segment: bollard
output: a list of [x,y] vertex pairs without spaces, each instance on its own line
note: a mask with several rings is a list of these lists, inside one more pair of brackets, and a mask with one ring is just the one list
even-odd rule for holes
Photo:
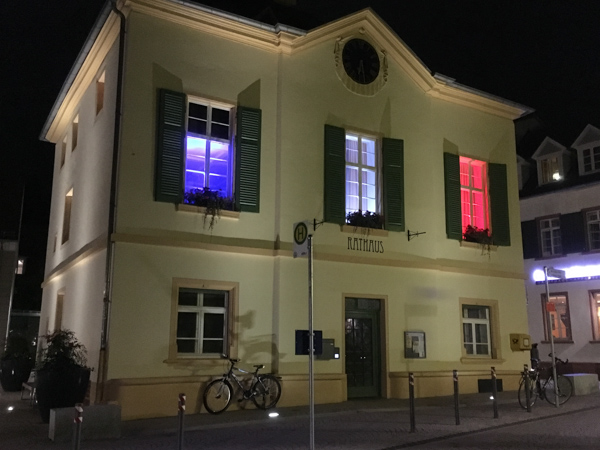
[[526,408],[527,412],[531,413],[531,386],[530,382],[531,382],[529,374],[528,366],[526,363],[524,366],[524,386],[525,390]]
[[83,404],[79,403],[75,405],[76,416],[74,419],[75,429],[75,433],[73,443],[73,450],[80,450],[81,434],[81,430],[83,418],[83,410],[82,405]]
[[179,393],[178,410],[179,421],[178,440],[178,450],[183,450],[184,426],[184,421],[185,409],[186,397],[184,393]]
[[499,418],[498,414],[497,395],[497,383],[495,367],[491,367],[492,387],[493,404],[494,418]]
[[458,376],[458,372],[457,370],[453,370],[453,374],[454,394],[455,418],[456,425],[460,425],[459,406],[459,397]]
[[411,371],[409,374],[409,397],[410,419],[410,432],[412,433],[416,431],[415,420],[415,413],[414,390],[414,375]]

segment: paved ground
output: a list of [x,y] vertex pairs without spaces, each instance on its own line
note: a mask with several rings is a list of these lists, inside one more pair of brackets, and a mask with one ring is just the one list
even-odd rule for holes
[[[315,449],[357,449],[389,450],[417,446],[421,448],[442,448],[439,443],[452,438],[459,439],[464,435],[484,436],[480,433],[518,426],[524,426],[561,417],[577,420],[575,415],[590,412],[596,422],[600,408],[600,394],[574,397],[558,409],[539,399],[530,414],[519,407],[515,392],[503,392],[498,395],[498,418],[494,418],[493,405],[488,394],[469,394],[460,396],[460,425],[456,425],[453,397],[443,397],[416,400],[416,431],[411,433],[408,400],[356,400],[337,404],[317,405],[315,425]],[[279,408],[279,417],[272,419],[262,410],[229,411],[219,415],[200,414],[185,416],[184,448],[208,450],[219,449],[281,449],[292,450],[309,448],[309,423],[307,407]],[[36,408],[31,406],[27,400],[20,400],[20,394],[0,392],[0,450],[23,449],[72,449],[72,443],[56,443],[48,440],[48,425],[42,423]],[[140,449],[177,449],[178,422],[176,417],[123,422],[121,439],[82,441],[81,449],[135,450]],[[568,441],[554,448],[581,448],[568,446]],[[488,443],[481,448],[495,448]]]

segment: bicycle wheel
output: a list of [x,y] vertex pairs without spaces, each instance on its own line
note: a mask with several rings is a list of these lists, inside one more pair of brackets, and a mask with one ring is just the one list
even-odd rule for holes
[[[572,396],[573,388],[571,381],[567,378],[561,375],[557,375],[558,399],[559,405],[566,403]],[[554,382],[553,378],[549,378],[544,387],[546,400],[552,405],[556,405],[556,395],[554,387]]]
[[279,380],[274,376],[270,374],[263,375],[259,375],[257,380],[252,388],[253,395],[251,398],[256,407],[264,410],[272,408],[276,405],[280,398],[281,394],[281,386]]
[[[518,394],[518,400],[520,405],[523,409],[527,409],[526,393],[525,384],[525,379],[522,378],[519,385]],[[534,405],[538,397],[537,392],[535,388],[535,381],[530,379],[529,382],[529,405],[530,407]]]
[[222,379],[211,381],[204,390],[203,399],[203,403],[207,411],[212,414],[219,414],[227,409],[231,401],[233,393],[233,389],[229,381]]

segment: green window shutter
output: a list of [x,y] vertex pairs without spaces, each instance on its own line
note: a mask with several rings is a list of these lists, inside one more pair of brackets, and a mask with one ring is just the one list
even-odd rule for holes
[[325,222],[345,224],[345,129],[329,125],[325,125],[324,136],[324,151],[325,155],[324,168],[324,218]]
[[459,156],[451,153],[444,153],[444,171],[445,193],[446,231],[448,239],[463,240],[462,225],[461,196],[460,177],[460,164]]
[[489,163],[488,167],[490,194],[490,208],[492,227],[492,235],[494,244],[501,246],[510,246],[511,242],[510,237],[509,206],[508,199],[507,178],[506,165],[502,164]]
[[155,177],[155,201],[174,203],[181,203],[183,196],[183,178],[185,151],[185,136],[186,96],[182,93],[160,89],[158,101],[158,112]]
[[562,214],[560,217],[560,225],[563,255],[564,254],[578,253],[586,251],[586,227],[583,212],[574,212],[576,213]]
[[536,258],[540,257],[539,243],[538,238],[538,228],[536,220],[532,220],[528,221],[521,222],[522,241],[523,247],[523,255],[524,259],[529,259]]
[[383,199],[384,207],[383,212],[385,220],[385,229],[393,231],[405,231],[404,202],[404,179],[403,140],[384,138],[382,142],[383,176]]
[[259,212],[260,200],[260,168],[261,146],[261,110],[239,106],[237,112],[237,122],[236,151],[235,155],[236,161],[236,171],[235,190],[236,210],[248,212]]

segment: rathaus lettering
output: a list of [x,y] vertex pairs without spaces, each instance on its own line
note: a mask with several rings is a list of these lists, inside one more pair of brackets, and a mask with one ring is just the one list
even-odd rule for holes
[[360,238],[356,238],[348,237],[348,248],[349,250],[369,252],[380,253],[384,253],[384,249],[383,242],[374,240]]

